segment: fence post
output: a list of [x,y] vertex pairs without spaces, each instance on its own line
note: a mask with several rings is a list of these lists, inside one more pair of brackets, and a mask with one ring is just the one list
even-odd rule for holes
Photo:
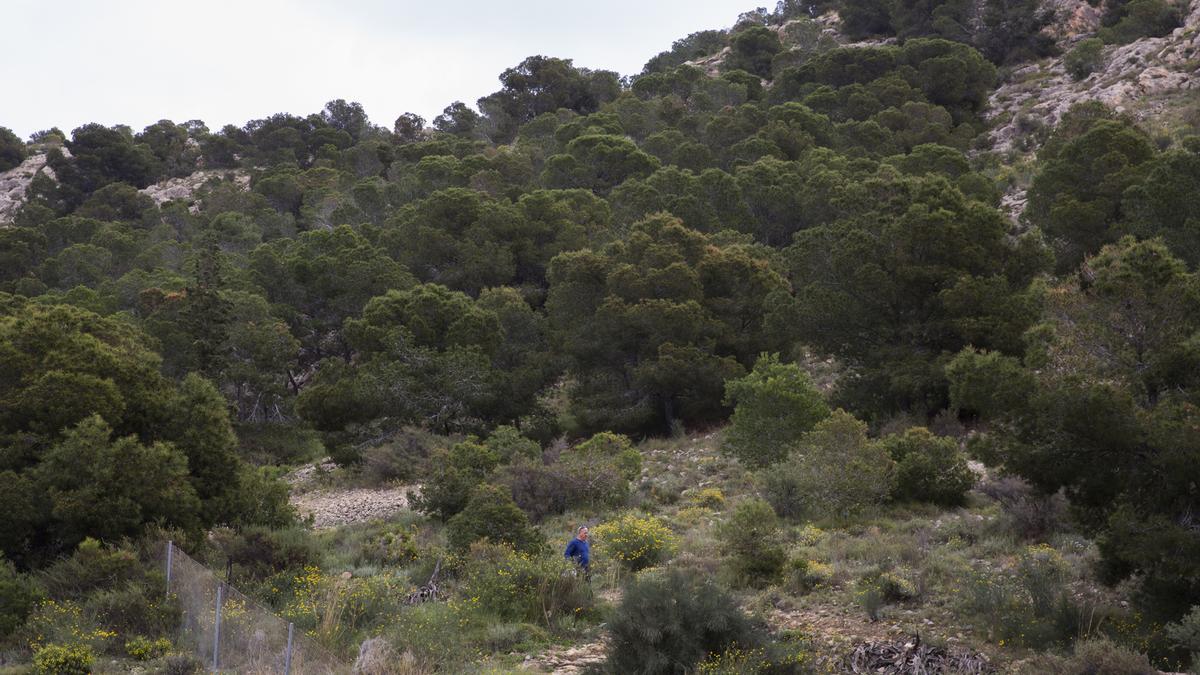
[[288,626],[287,647],[286,645],[285,662],[284,675],[290,675],[293,649],[293,641],[294,623],[289,622]]
[[219,673],[219,654],[220,638],[221,618],[223,595],[223,583],[218,582],[216,598],[214,633],[214,638],[212,658],[212,673]]
[[172,577],[173,559],[173,541],[168,540],[167,544],[166,559],[166,591],[168,595],[170,594]]

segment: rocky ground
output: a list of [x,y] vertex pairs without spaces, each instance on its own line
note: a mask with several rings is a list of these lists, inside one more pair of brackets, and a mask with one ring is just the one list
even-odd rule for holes
[[313,528],[326,529],[356,523],[387,519],[409,508],[409,494],[419,489],[418,485],[407,485],[378,488],[353,487],[322,487],[322,478],[338,468],[331,460],[326,459],[319,462],[302,466],[284,478],[293,487],[290,502],[302,517],[313,517]]

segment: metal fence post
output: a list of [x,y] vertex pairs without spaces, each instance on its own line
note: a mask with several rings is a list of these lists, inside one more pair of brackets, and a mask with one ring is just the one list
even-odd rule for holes
[[219,656],[220,638],[221,618],[223,595],[223,583],[218,582],[216,598],[213,648],[212,659],[212,673],[219,673]]
[[169,595],[171,587],[173,562],[173,541],[168,540],[167,544],[166,559],[166,591]]
[[286,645],[285,662],[284,675],[290,675],[292,661],[293,643],[294,623],[289,622],[288,626],[287,647]]

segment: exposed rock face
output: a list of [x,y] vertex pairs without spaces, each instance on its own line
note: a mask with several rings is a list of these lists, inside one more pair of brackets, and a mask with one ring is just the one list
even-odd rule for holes
[[36,154],[29,157],[20,165],[8,171],[0,173],[0,225],[11,223],[17,212],[24,203],[26,198],[26,193],[35,176],[39,173],[43,173],[52,179],[55,178],[53,170],[46,165],[47,159],[46,154]]
[[[1141,120],[1160,112],[1169,103],[1163,99],[1183,91],[1200,88],[1200,81],[1197,77],[1197,64],[1200,57],[1200,0],[1192,0],[1183,26],[1162,38],[1145,38],[1126,45],[1105,47],[1104,65],[1086,79],[1076,82],[1067,74],[1060,58],[1049,59],[1020,68],[991,96],[987,117],[998,124],[993,133],[994,148],[1000,151],[1012,150],[1022,135],[1037,127],[1053,127],[1071,106],[1094,99]],[[1098,15],[1094,24],[1090,18],[1080,18],[1078,25],[1093,29],[1098,23]],[[1087,4],[1073,0],[1055,1],[1060,5]],[[1081,36],[1080,32],[1065,35],[1068,41]],[[1087,13],[1079,7],[1077,16]]]
[[[149,186],[139,191],[150,197],[160,206],[167,201],[176,200],[191,201],[197,190],[211,179],[226,179],[231,181],[241,189],[249,189],[250,176],[242,170],[201,170],[184,177],[170,179]],[[198,208],[196,204],[192,204],[191,209],[194,213]]]
[[1093,33],[1100,29],[1100,21],[1103,11],[1101,5],[1093,6],[1086,0],[1047,0],[1042,4],[1043,9],[1053,11],[1055,16],[1052,24],[1045,29],[1046,33],[1061,41],[1079,35]]

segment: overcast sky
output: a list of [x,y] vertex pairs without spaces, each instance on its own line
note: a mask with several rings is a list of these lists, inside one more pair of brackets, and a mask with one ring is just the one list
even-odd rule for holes
[[0,0],[0,21],[4,26],[0,57],[0,123],[22,136],[57,125],[66,132],[86,122],[125,123],[138,130],[160,119],[203,119],[212,130],[282,111],[302,115],[319,111],[327,100],[339,98],[361,102],[373,121],[389,127],[398,115],[409,110],[430,119],[455,99],[469,103],[499,88],[498,73],[534,53],[574,59],[576,65],[631,74],[676,39],[697,30],[726,27],[755,3],[732,0],[491,0],[427,1],[393,0]]

